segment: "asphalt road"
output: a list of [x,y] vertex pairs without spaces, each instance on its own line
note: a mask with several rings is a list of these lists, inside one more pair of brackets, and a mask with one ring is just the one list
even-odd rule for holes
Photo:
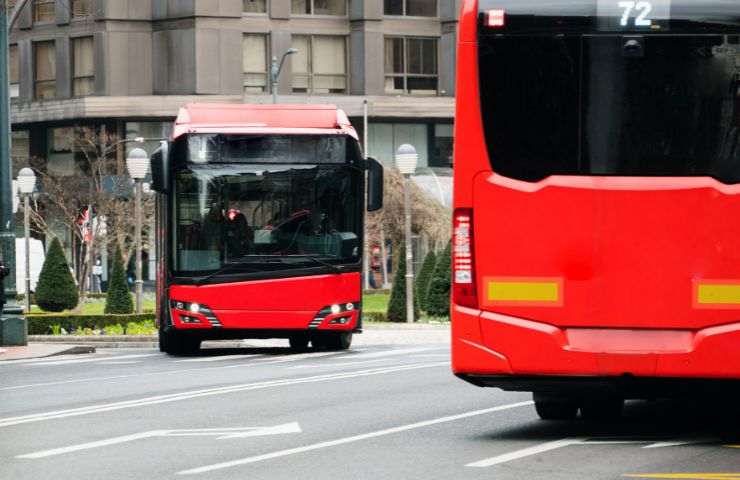
[[539,421],[527,395],[473,387],[450,375],[448,346],[443,343],[390,345],[365,343],[347,353],[311,352],[295,356],[282,346],[208,350],[198,357],[172,358],[148,349],[101,351],[95,354],[0,364],[0,479],[145,479],[174,478],[217,479],[608,479],[633,478],[740,479],[740,450],[725,436],[734,432],[716,398],[702,405],[685,402],[630,402],[624,420],[614,424]]

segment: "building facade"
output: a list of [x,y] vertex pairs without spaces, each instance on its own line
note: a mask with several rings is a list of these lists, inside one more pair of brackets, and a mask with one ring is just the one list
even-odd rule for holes
[[[411,142],[421,155],[418,182],[446,204],[450,199],[455,51],[459,0],[30,0],[11,33],[10,58],[14,172],[41,158],[47,170],[62,176],[78,174],[80,152],[70,140],[75,129],[105,129],[118,139],[149,138],[144,146],[151,152],[158,144],[156,139],[168,136],[179,107],[190,102],[267,103],[272,101],[269,77],[271,58],[279,59],[291,48],[298,51],[286,57],[277,87],[279,103],[333,103],[346,111],[363,138],[364,103],[368,110],[367,153],[390,165],[397,146]],[[139,144],[122,142],[115,149],[120,161]],[[60,231],[59,235],[71,244],[72,238]]]
[[418,148],[421,167],[450,167],[458,0],[33,0],[25,7],[11,36],[12,121],[16,139],[15,155],[20,161],[27,143],[28,155],[53,159],[60,151],[54,144],[54,128],[104,122],[121,136],[162,137],[182,104],[193,101],[263,103],[271,101],[269,79],[270,59],[294,47],[299,52],[286,58],[278,86],[279,102],[338,104],[362,131],[363,101],[367,100],[369,112],[368,153],[390,163],[396,146],[410,142]]

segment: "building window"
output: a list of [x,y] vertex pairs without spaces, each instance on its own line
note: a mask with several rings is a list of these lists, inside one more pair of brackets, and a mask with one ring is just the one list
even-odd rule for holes
[[267,91],[268,83],[267,72],[268,68],[267,53],[267,36],[263,34],[245,34],[243,37],[243,84],[245,93],[261,93]]
[[243,0],[243,12],[252,13],[266,13],[266,0]]
[[292,56],[293,92],[298,93],[331,94],[345,93],[347,88],[347,77],[346,38],[341,36],[318,36],[294,35],[292,39],[292,47],[299,51]]
[[56,58],[55,45],[53,41],[46,41],[34,43],[34,99],[48,99],[56,97]]
[[71,5],[73,18],[83,18],[92,15],[92,0],[72,0]]
[[19,54],[18,45],[10,45],[9,50],[9,71],[10,93],[11,98],[19,97]]
[[53,23],[55,20],[55,0],[34,0],[33,9],[33,17],[34,23]]
[[394,37],[385,39],[385,72],[386,76],[385,87],[386,93],[402,94],[404,93],[433,95],[437,94],[438,82],[437,45],[437,39],[415,38],[402,38]]
[[450,168],[453,164],[453,124],[434,124],[433,151],[430,157],[429,163],[431,167],[445,167]]
[[94,91],[94,44],[93,37],[72,38],[73,66],[73,96],[77,97],[91,95]]
[[346,15],[347,9],[347,0],[292,0],[292,4],[291,13],[297,15],[337,15],[342,16]]
[[405,16],[435,17],[438,15],[437,10],[437,0],[384,0],[384,15]]

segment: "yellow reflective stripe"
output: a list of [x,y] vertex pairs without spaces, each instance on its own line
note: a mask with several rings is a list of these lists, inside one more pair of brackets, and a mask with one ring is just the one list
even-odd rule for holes
[[623,475],[624,477],[648,479],[672,479],[695,480],[740,480],[740,473],[655,473],[653,474],[635,474]]
[[488,284],[488,300],[493,301],[534,302],[558,302],[560,299],[560,290],[559,283],[555,282],[536,282],[514,281],[490,281]]
[[740,284],[698,284],[697,301],[700,304],[712,304],[716,305],[725,304],[740,304]]

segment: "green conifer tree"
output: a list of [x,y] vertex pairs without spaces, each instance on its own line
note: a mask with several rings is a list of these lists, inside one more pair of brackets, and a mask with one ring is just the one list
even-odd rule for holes
[[437,257],[434,251],[430,250],[426,256],[419,272],[416,278],[416,283],[415,288],[417,301],[420,309],[426,312],[427,308],[427,299],[428,287],[437,262]]
[[50,312],[59,312],[73,309],[79,304],[79,292],[65,257],[61,244],[58,239],[54,237],[48,252],[36,287],[35,298],[36,303],[42,310]]
[[430,315],[440,317],[448,317],[450,306],[451,272],[451,245],[449,244],[438,258],[432,278],[430,281],[427,294],[427,311]]
[[134,308],[131,294],[126,281],[126,272],[124,266],[120,249],[116,248],[106,301],[105,314],[131,314]]
[[[395,274],[387,312],[387,319],[392,322],[406,322],[406,274],[405,246],[402,242],[395,251],[399,256],[398,265]],[[418,318],[418,302],[415,301],[415,317]]]

